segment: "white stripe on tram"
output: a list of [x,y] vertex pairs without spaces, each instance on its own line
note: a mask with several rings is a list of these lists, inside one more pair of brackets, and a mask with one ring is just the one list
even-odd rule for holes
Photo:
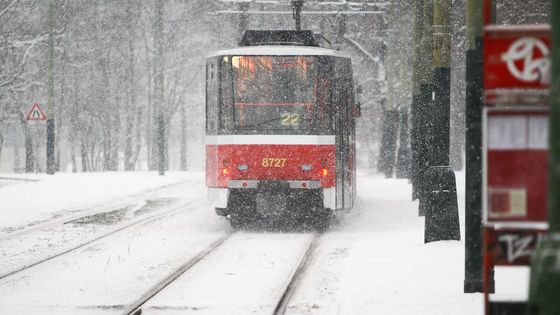
[[218,145],[233,144],[237,145],[250,144],[260,144],[283,145],[288,145],[292,144],[299,145],[335,145],[335,135],[216,135],[218,136],[211,135],[207,135],[205,139],[207,145]]

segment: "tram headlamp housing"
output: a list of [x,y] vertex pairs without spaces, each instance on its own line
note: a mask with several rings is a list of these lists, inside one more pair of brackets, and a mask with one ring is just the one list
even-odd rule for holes
[[313,166],[309,164],[305,164],[301,165],[301,170],[304,171],[311,171],[313,168]]

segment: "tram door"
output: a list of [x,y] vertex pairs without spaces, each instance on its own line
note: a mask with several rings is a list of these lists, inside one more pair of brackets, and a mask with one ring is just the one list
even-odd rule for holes
[[354,178],[353,165],[354,153],[352,147],[354,139],[353,127],[354,122],[352,114],[353,102],[353,81],[350,61],[343,59],[337,59],[335,66],[335,81],[334,92],[335,124],[336,154],[336,205],[337,209],[352,208],[353,198],[353,184]]

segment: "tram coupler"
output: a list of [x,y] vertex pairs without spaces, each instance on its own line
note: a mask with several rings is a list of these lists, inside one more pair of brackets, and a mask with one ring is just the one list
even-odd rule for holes
[[227,208],[223,208],[217,207],[215,209],[215,213],[220,216],[227,216],[229,213]]

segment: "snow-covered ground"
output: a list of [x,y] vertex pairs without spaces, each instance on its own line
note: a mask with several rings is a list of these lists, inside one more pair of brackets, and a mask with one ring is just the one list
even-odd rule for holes
[[[321,237],[311,263],[288,308],[288,314],[459,314],[470,315],[483,313],[482,294],[463,294],[464,266],[464,241],[449,241],[424,244],[423,230],[424,220],[417,215],[417,202],[410,201],[411,187],[406,180],[386,179],[380,176],[363,172],[359,174],[358,202],[353,212],[340,215],[331,229]],[[205,202],[199,201],[184,206],[184,210],[174,215],[127,229],[75,251],[0,280],[0,314],[118,314],[153,285],[206,246],[230,231],[226,220],[216,216]],[[309,240],[309,235],[304,233],[289,233],[244,232],[235,235],[145,306],[147,313],[168,314],[200,313],[209,314],[270,314],[276,300]],[[123,173],[41,175],[38,182],[0,182],[0,239],[0,248],[11,234],[63,216],[75,216],[77,210],[87,213],[93,209],[111,210],[110,204],[141,202],[142,198],[152,200],[195,201],[204,194],[203,173],[170,173],[162,178],[153,173]],[[502,273],[498,270],[496,275],[497,289],[505,288],[516,293],[525,290],[526,275]],[[21,251],[16,242],[4,247],[0,257],[0,266],[21,263],[21,256],[33,253],[33,246]],[[49,227],[36,236],[42,240],[41,247],[60,249],[60,227]],[[461,219],[464,224],[464,175],[457,174]],[[91,221],[87,233],[80,227],[66,225],[78,235],[102,231],[102,224]],[[31,236],[26,236],[22,244],[32,242]]]
[[[153,172],[106,172],[104,173],[60,173],[50,176],[43,174],[1,174],[0,183],[6,185],[0,188],[0,237],[2,232],[9,232],[46,221],[50,219],[105,206],[148,193],[152,190],[183,181],[194,180],[198,174],[188,174],[176,172],[170,172],[165,176],[159,176]],[[39,180],[33,182],[15,181],[14,178],[30,179]]]

